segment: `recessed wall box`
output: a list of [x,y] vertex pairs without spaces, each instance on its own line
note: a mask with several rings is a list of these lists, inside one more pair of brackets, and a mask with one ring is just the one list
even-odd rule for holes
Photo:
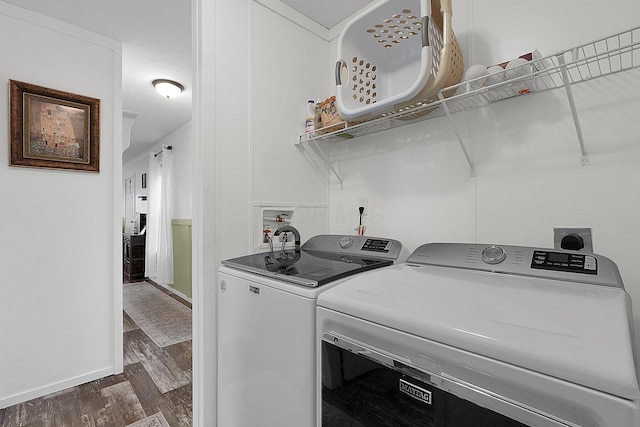
[[591,228],[554,228],[554,248],[559,249],[578,250],[584,252],[593,253],[593,249]]
[[[258,237],[258,248],[265,249],[269,248],[269,237],[273,237],[274,232],[280,227],[288,225],[294,226],[295,207],[261,207],[261,214],[262,228],[261,233]],[[273,244],[278,246],[282,244],[281,238],[285,235],[281,235],[274,238]],[[293,236],[288,236],[287,245],[289,241],[293,242]]]

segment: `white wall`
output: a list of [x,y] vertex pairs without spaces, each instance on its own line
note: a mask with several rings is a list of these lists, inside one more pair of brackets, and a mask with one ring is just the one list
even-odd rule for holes
[[308,153],[301,147],[295,145],[298,135],[304,131],[307,99],[324,99],[328,96],[327,83],[323,73],[328,59],[328,45],[324,40],[301,25],[286,18],[257,2],[253,2],[252,13],[253,27],[251,45],[252,95],[251,176],[252,201],[254,208],[252,212],[252,251],[259,251],[263,227],[262,207],[295,207],[292,223],[300,232],[303,242],[313,235],[326,233],[328,227],[327,208],[328,194],[326,166],[322,163],[311,162],[307,160]]
[[253,199],[259,201],[289,201],[322,204],[327,202],[326,173],[324,169],[317,171],[304,158],[294,144],[298,136],[304,129],[308,100],[327,97],[327,85],[323,70],[329,55],[326,41],[296,24],[278,15],[261,4],[253,2],[253,29],[251,46],[252,60],[252,94],[253,116],[252,124],[253,190]]
[[172,146],[173,162],[173,167],[174,211],[174,218],[179,219],[192,219],[192,195],[193,179],[192,175],[193,171],[192,166],[192,123],[188,122],[163,139],[163,144]]
[[[0,237],[0,268],[2,287],[0,302],[0,340],[4,343],[0,355],[0,408],[117,372],[122,370],[122,322],[120,240],[121,185],[121,47],[119,43],[25,11],[0,1],[0,50],[3,56],[0,71],[0,126],[4,149],[0,149]],[[100,173],[12,167],[8,166],[8,79],[17,80],[100,99]]]
[[239,253],[248,253],[250,246],[250,152],[249,148],[250,128],[250,90],[249,49],[251,29],[250,1],[218,0],[214,1],[194,0],[194,7],[194,112],[193,121],[194,143],[194,189],[193,226],[194,286],[193,290],[194,342],[193,353],[194,375],[194,425],[216,425],[217,413],[217,269],[221,260]]
[[[368,196],[371,215],[366,220],[369,234],[396,237],[412,250],[422,243],[437,241],[463,241],[553,247],[553,227],[593,227],[594,251],[612,258],[618,265],[635,305],[636,327],[640,329],[640,266],[636,260],[636,236],[640,231],[640,199],[637,194],[640,125],[638,113],[640,109],[638,70],[573,86],[591,165],[581,167],[579,146],[564,89],[529,95],[454,116],[454,123],[471,150],[476,166],[476,177],[469,177],[468,166],[449,123],[444,117],[367,137],[352,140],[330,149],[345,182],[342,186],[332,178],[329,201],[331,233],[350,232],[357,223],[357,197]],[[454,2],[454,28],[462,47],[467,66],[477,63],[488,65],[508,60],[535,49],[546,55],[632,28],[640,15],[640,3],[634,0],[618,0],[603,7],[594,0],[561,2],[511,2],[458,0]],[[336,40],[331,45],[335,53]]]
[[[328,230],[326,217],[328,192],[325,168],[308,162],[295,145],[297,134],[304,129],[306,99],[325,96],[327,92],[324,71],[328,46],[326,42],[304,29],[251,0],[219,0],[212,2],[196,1],[196,74],[194,96],[195,173],[200,179],[194,180],[194,315],[196,327],[194,345],[194,384],[196,400],[194,404],[194,425],[215,425],[216,415],[217,292],[216,273],[221,260],[250,253],[255,249],[256,238],[260,237],[261,225],[256,213],[262,205],[284,205],[298,207],[302,213],[299,224],[306,237]],[[320,227],[315,227],[314,217],[324,218]]]

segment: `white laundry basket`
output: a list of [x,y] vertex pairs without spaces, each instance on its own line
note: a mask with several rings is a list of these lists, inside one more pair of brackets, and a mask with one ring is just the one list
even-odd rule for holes
[[452,8],[450,0],[387,0],[356,16],[343,30],[338,41],[338,60],[336,65],[337,103],[342,118],[347,121],[365,121],[391,113],[408,110],[436,100],[438,91],[461,82],[464,71],[464,64],[460,48],[451,27]]

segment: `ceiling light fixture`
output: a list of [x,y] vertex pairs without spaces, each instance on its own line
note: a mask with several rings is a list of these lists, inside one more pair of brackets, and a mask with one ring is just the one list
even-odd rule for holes
[[152,83],[156,90],[163,96],[170,98],[174,97],[180,94],[184,90],[184,86],[174,81],[165,79],[155,79]]

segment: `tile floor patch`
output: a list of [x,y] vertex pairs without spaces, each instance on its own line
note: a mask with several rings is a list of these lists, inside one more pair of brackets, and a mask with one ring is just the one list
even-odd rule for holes
[[162,413],[158,411],[158,413],[152,415],[148,417],[131,424],[125,427],[170,427],[167,422]]

